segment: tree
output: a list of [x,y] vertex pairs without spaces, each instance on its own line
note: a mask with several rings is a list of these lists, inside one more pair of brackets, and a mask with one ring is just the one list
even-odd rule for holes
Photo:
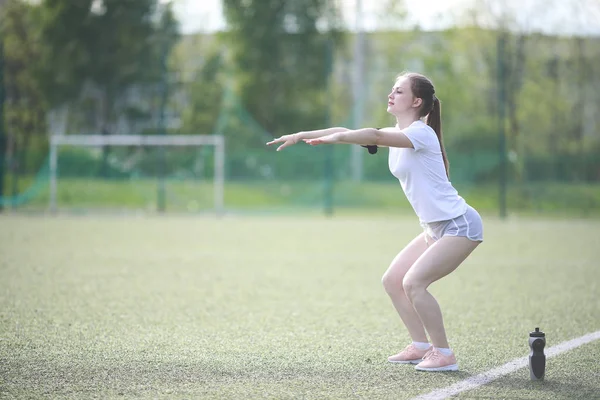
[[[2,18],[2,34],[4,53],[4,82],[5,104],[4,108],[5,126],[7,130],[6,147],[2,153],[12,170],[13,174],[12,183],[13,195],[17,194],[19,189],[18,184],[19,176],[27,170],[32,141],[38,141],[37,150],[41,152],[47,148],[47,142],[44,135],[46,128],[46,102],[36,83],[36,66],[39,62],[40,55],[39,36],[36,21],[35,7],[21,0],[9,0],[4,6]],[[37,168],[39,163],[34,163],[33,168]],[[1,171],[3,179],[5,171]]]
[[207,55],[202,65],[194,75],[192,80],[189,85],[188,96],[189,94],[189,104],[183,113],[183,128],[184,132],[191,132],[199,134],[210,134],[214,132],[222,105],[222,99],[224,90],[222,69],[224,62],[222,52],[217,48],[213,48],[206,51]]
[[[264,129],[274,135],[320,127],[325,124],[329,105],[327,100],[329,72],[333,56],[334,46],[340,36],[336,34],[337,12],[331,0],[224,0],[223,5],[229,29],[225,36],[225,43],[230,47],[232,66],[232,79],[241,102]],[[248,138],[243,139],[238,136],[235,142],[252,140]]]
[[[486,52],[492,57],[485,57],[485,69],[490,89],[488,99],[501,100],[495,90],[503,88],[506,116],[499,127],[506,127],[507,156],[500,159],[511,161],[498,172],[509,171],[523,198],[514,197],[510,200],[532,202],[547,196],[547,191],[538,189],[529,182],[545,180],[576,181],[588,175],[598,157],[598,136],[593,134],[594,114],[588,112],[599,107],[592,94],[597,92],[598,85],[593,73],[593,44],[599,41],[589,35],[596,31],[594,16],[600,9],[600,3],[586,0],[571,1],[539,0],[495,2],[485,1],[474,2],[470,22],[483,34],[473,36],[470,45],[476,51]],[[489,33],[495,34],[497,43],[505,46],[497,46],[489,40]],[[505,193],[507,179],[501,179],[501,193]],[[504,48],[502,54],[494,54],[495,50]]]
[[[179,26],[174,14],[172,7],[172,3],[168,3],[160,9],[159,22],[152,39],[153,45],[152,47],[155,52],[154,59],[158,60],[157,74],[154,79],[158,82],[159,90],[159,100],[158,104],[159,122],[157,127],[161,134],[166,134],[165,117],[171,86],[179,86],[179,82],[172,82],[173,78],[177,78],[176,74],[169,74],[169,60],[172,51],[180,38],[179,31]],[[176,68],[172,68],[174,72]]]
[[[84,100],[91,104],[94,118],[86,122],[104,135],[116,133],[120,118],[127,118],[126,112],[130,106],[129,96],[132,89],[138,89],[136,102],[140,103],[145,93],[154,91],[165,75],[166,58],[177,37],[177,25],[170,8],[158,9],[157,0],[83,0],[75,2],[68,0],[44,0],[41,5],[43,9],[42,30],[48,62],[40,74],[45,93],[54,107],[65,103],[75,104]],[[104,148],[101,175],[105,175],[109,148]]]
[[[5,158],[6,150],[6,142],[4,110],[5,99],[4,86],[4,33],[0,32],[0,198],[1,200],[4,196],[4,187],[6,167],[6,162]],[[0,201],[0,213],[3,209],[3,202]],[[1,24],[4,18],[0,15],[0,24]],[[3,29],[3,25],[0,25],[0,31]]]

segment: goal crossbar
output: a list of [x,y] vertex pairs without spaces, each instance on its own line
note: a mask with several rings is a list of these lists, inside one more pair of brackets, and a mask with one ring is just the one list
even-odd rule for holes
[[56,135],[51,137],[50,144],[55,145],[98,146],[193,146],[210,145],[221,146],[225,143],[222,135]]
[[50,182],[50,211],[54,212],[57,208],[57,185],[58,163],[58,147],[62,145],[95,147],[114,146],[162,146],[166,147],[179,146],[199,146],[210,145],[215,146],[214,169],[215,173],[214,180],[214,205],[216,213],[222,213],[224,205],[224,185],[225,141],[223,135],[55,135],[50,137],[50,158],[49,162]]

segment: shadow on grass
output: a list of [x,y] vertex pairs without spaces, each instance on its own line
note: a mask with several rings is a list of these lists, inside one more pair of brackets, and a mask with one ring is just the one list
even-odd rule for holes
[[487,399],[496,399],[500,398],[509,400],[516,399],[522,400],[527,399],[583,399],[587,400],[600,399],[600,384],[594,384],[590,382],[574,382],[568,379],[535,381],[531,381],[528,377],[528,372],[526,372],[527,377],[506,377],[490,382],[479,389],[492,394],[477,393],[477,389],[473,391],[465,391],[450,398]]

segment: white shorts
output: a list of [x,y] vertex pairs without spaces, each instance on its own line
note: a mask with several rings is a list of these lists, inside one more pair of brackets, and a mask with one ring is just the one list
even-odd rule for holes
[[469,205],[467,211],[462,215],[450,220],[421,224],[426,234],[425,240],[428,241],[427,235],[435,241],[444,236],[454,236],[465,237],[473,241],[483,241],[483,225],[481,217],[477,211]]

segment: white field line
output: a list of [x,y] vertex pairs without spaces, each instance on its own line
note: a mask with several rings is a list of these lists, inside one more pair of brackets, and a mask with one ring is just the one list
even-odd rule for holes
[[[438,389],[429,393],[416,397],[412,400],[442,400],[468,390],[475,389],[496,379],[520,369],[528,366],[528,356],[515,359],[501,366],[456,383],[445,388]],[[596,340],[600,339],[600,331],[597,331],[559,344],[549,348],[545,352],[547,359]]]

